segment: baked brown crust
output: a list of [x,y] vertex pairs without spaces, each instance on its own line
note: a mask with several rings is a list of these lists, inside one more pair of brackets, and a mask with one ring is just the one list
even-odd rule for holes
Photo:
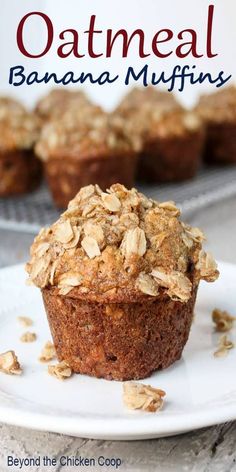
[[3,197],[21,194],[34,190],[40,183],[42,175],[42,166],[40,161],[35,156],[32,150],[14,150],[16,151],[0,152],[0,196]]
[[64,160],[61,155],[59,159],[51,159],[44,164],[45,173],[53,198],[54,202],[58,208],[66,208],[68,204],[77,193],[79,189],[89,184],[98,184],[104,190],[119,181],[123,183],[126,187],[131,188],[134,184],[134,177],[136,172],[137,158],[136,153],[132,152],[115,153],[106,158],[106,155],[98,155],[97,158],[92,157],[80,160],[72,159],[65,154]]
[[197,287],[195,287],[188,302],[184,304],[173,300],[166,296],[141,301],[137,303],[131,300],[126,303],[103,303],[89,302],[68,297],[61,297],[55,289],[42,289],[44,303],[58,358],[65,361],[75,372],[108,379],[119,380],[131,380],[144,378],[150,375],[154,370],[166,368],[181,357],[182,352],[188,338],[192,320]]
[[196,132],[188,133],[177,136],[167,136],[160,139],[147,139],[139,156],[138,175],[139,180],[151,183],[160,182],[170,182],[187,180],[193,178],[196,174],[200,167],[202,159],[202,155],[204,143],[204,134],[202,130],[197,130]]

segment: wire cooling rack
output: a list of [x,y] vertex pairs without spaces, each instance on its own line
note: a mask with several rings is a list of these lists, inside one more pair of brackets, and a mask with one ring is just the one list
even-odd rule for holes
[[[140,190],[150,197],[161,201],[170,200],[174,200],[185,214],[196,209],[203,208],[211,204],[231,196],[236,195],[236,167],[218,168],[203,169],[195,179],[187,182],[175,184],[137,186]],[[60,213],[54,206],[49,192],[45,184],[40,189],[32,193],[22,197],[14,198],[0,199],[0,228],[30,233],[34,234],[39,231],[41,227],[49,225],[58,218]]]

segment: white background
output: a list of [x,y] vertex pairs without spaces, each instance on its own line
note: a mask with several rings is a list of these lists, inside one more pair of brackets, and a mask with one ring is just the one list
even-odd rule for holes
[[[114,75],[123,71],[130,65],[140,70],[147,62],[151,71],[156,72],[164,70],[171,71],[175,65],[181,62],[173,55],[166,59],[161,60],[153,56],[143,59],[139,58],[134,43],[130,50],[128,59],[121,59],[121,43],[116,45],[112,58],[106,59],[102,58],[96,59],[87,58],[79,59],[72,57],[65,59],[57,58],[56,49],[61,43],[57,35],[64,29],[73,28],[81,32],[81,50],[86,51],[86,37],[82,34],[89,26],[90,15],[97,14],[97,28],[105,30],[109,28],[116,30],[124,28],[131,32],[137,28],[142,28],[146,34],[146,49],[150,50],[152,37],[159,29],[166,28],[172,29],[177,33],[184,28],[195,28],[199,34],[199,51],[205,53],[207,12],[209,4],[215,4],[215,11],[213,35],[213,50],[219,54],[216,58],[210,59],[206,58],[181,60],[183,64],[196,65],[199,71],[210,72],[216,76],[221,69],[225,71],[226,75],[232,74],[236,78],[235,46],[236,42],[236,0],[219,0],[215,1],[205,0],[93,0],[1,0],[0,35],[0,94],[12,94],[23,100],[27,105],[32,106],[37,98],[49,90],[50,85],[41,85],[14,87],[8,85],[9,67],[21,64],[29,71],[36,70],[41,74],[46,71],[55,72],[60,76],[70,70],[77,72],[92,72],[96,76],[105,70],[109,70]],[[54,43],[49,53],[43,59],[27,59],[19,52],[16,42],[16,31],[20,20],[27,12],[39,10],[49,15],[54,25]],[[104,86],[90,85],[83,86],[96,101],[109,109],[113,107],[127,88],[120,80],[113,84]],[[46,37],[40,19],[30,23],[25,30],[27,45],[30,41],[31,52],[36,52],[44,43]],[[189,86],[180,94],[180,99],[187,105],[193,105],[199,94],[207,89],[207,85]],[[105,34],[97,36],[96,46],[99,50],[104,44]]]

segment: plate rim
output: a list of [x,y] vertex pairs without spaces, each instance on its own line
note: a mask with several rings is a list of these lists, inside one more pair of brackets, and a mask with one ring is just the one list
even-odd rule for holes
[[[143,412],[127,412],[131,416],[113,418],[111,427],[111,417],[103,418],[93,418],[80,416],[77,412],[74,418],[62,413],[60,416],[55,414],[49,415],[43,412],[31,411],[24,406],[20,409],[16,406],[0,405],[0,421],[6,424],[24,427],[30,429],[45,431],[93,439],[116,440],[128,440],[148,439],[176,435],[230,421],[236,420],[236,401],[233,403],[211,408],[210,405],[208,412],[204,408],[203,412],[184,412],[180,415],[170,413],[170,416],[163,417],[159,414],[155,415]],[[0,269],[0,275],[4,272],[10,272],[16,270],[22,270],[24,263],[8,266]],[[219,266],[223,268],[227,268],[236,270],[236,265],[230,262],[218,261]]]

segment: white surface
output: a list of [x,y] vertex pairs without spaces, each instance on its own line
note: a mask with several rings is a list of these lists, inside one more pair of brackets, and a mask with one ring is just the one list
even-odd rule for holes
[[[15,350],[24,368],[24,374],[19,377],[0,375],[0,421],[17,425],[90,438],[109,439],[138,439],[158,437],[180,433],[226,421],[236,419],[236,383],[235,372],[236,350],[232,350],[226,358],[217,359],[213,357],[219,335],[214,333],[210,315],[213,308],[217,306],[234,313],[236,302],[235,284],[236,266],[224,263],[220,265],[221,277],[214,285],[201,283],[196,310],[196,317],[189,340],[182,359],[166,370],[155,374],[144,382],[164,389],[167,393],[165,408],[158,414],[139,412],[131,412],[125,409],[122,403],[122,383],[108,381],[77,375],[63,383],[49,376],[45,365],[39,363],[37,359],[44,342],[50,338],[39,291],[25,285],[25,275],[22,265],[0,270],[0,321],[1,325],[0,338],[1,351],[11,349]],[[35,321],[33,329],[39,335],[36,343],[24,344],[19,341],[20,334],[24,331],[18,324],[16,317],[22,315],[31,316]],[[14,298],[11,296],[14,287]]]

